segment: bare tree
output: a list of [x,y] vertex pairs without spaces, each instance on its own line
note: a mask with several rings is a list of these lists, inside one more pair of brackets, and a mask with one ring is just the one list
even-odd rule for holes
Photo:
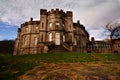
[[111,46],[111,51],[113,51],[113,40],[116,39],[120,38],[120,23],[113,23],[115,24],[108,23],[105,28],[106,28],[109,33],[110,40]]
[[106,26],[106,28],[109,32],[110,39],[112,42],[112,40],[120,38],[120,24],[118,23],[110,24],[109,22]]

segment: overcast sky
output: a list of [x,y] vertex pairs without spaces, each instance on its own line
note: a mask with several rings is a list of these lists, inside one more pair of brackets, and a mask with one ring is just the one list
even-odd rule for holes
[[20,25],[21,24],[26,21],[29,21],[29,18],[32,17],[35,19],[33,20],[39,20],[40,15],[40,9],[45,9],[49,10],[59,8],[59,9],[63,9],[65,11],[73,11],[73,21],[75,22],[78,20],[80,20],[81,24],[85,25],[86,28],[90,35],[90,37],[94,37],[98,40],[101,40],[106,38],[104,34],[104,27],[107,23],[115,21],[120,21],[120,0],[0,0],[0,40],[9,39],[15,39],[17,34],[17,30]]

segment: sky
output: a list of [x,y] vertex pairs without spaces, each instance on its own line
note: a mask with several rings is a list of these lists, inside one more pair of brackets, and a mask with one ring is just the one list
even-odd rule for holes
[[4,40],[6,39],[10,40],[11,39],[15,39],[17,36],[17,31],[20,26],[20,24],[25,23],[23,22],[29,21],[29,20],[32,16],[34,20],[39,20],[40,14],[40,9],[47,9],[48,11],[52,9],[56,9],[57,8],[62,9],[65,11],[73,11],[73,22],[77,22],[78,19],[82,25],[83,24],[90,35],[90,37],[95,37],[96,40],[101,40],[106,39],[105,29],[105,25],[109,23],[116,22],[114,21],[120,22],[120,0],[0,0],[0,40]]

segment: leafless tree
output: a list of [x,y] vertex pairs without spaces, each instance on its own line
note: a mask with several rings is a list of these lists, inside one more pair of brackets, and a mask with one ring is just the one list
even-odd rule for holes
[[108,23],[105,28],[106,28],[106,29],[109,33],[110,40],[111,46],[111,52],[113,49],[113,40],[116,39],[120,38],[120,23],[113,23],[115,24]]
[[116,39],[120,38],[120,24],[118,23],[110,24],[109,22],[106,26],[106,28],[109,32],[109,36],[111,41],[115,39]]

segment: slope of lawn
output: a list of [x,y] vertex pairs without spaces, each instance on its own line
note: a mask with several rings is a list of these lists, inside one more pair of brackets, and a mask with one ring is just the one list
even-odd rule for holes
[[34,68],[36,66],[41,64],[39,63],[58,63],[63,62],[67,63],[82,62],[96,62],[101,60],[102,61],[120,61],[120,54],[98,54],[82,53],[75,53],[73,52],[69,53],[65,52],[67,53],[47,53],[43,54],[29,55],[15,56],[4,54],[6,55],[1,54],[0,57],[0,80],[17,80],[17,77],[23,74],[28,70],[30,70]]

